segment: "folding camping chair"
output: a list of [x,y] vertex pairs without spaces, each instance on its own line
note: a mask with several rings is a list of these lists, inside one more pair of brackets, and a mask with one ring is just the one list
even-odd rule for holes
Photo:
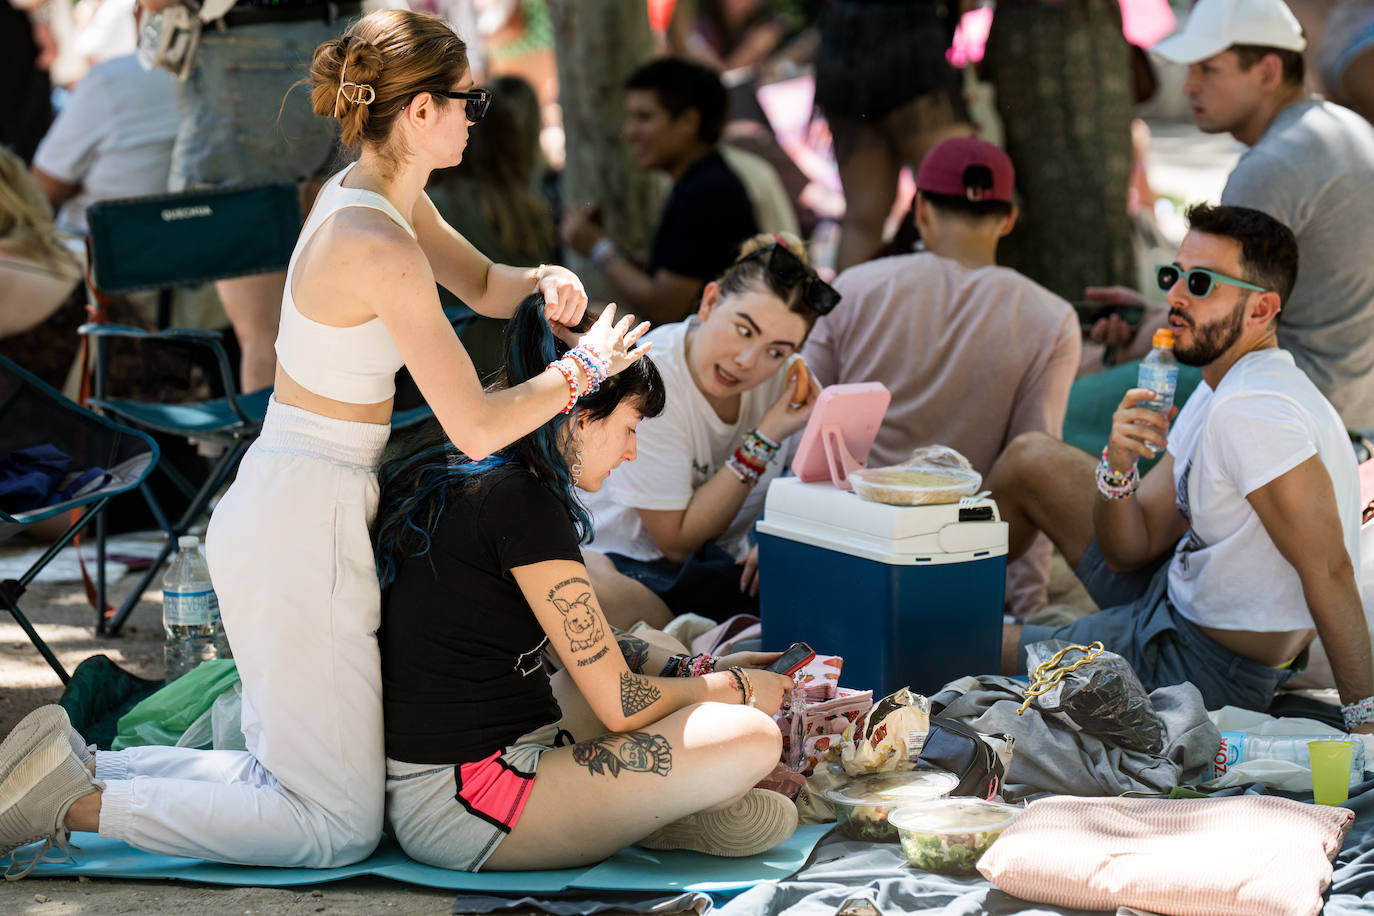
[[[174,521],[170,520],[149,488],[141,488],[155,519],[168,537],[163,549],[118,608],[106,613],[104,569],[104,524],[97,521],[99,577],[96,587],[99,632],[115,636],[176,545],[177,539],[201,516],[261,430],[272,388],[237,395],[227,354],[216,332],[173,328],[155,332],[95,322],[82,326],[81,333],[95,341],[92,406],[138,428],[185,438],[221,451],[208,476],[197,488],[165,460],[158,466],[189,499],[188,508]],[[196,283],[286,269],[301,226],[297,190],[288,183],[247,188],[99,202],[88,208],[91,300],[96,309],[105,295]],[[105,387],[105,347],[113,337],[201,348],[212,356],[222,396],[193,403],[171,404],[108,396]],[[424,404],[395,412],[391,424],[394,431],[413,426],[433,415]]]
[[36,522],[80,510],[65,532],[20,577],[0,580],[0,601],[65,685],[69,675],[18,606],[20,599],[35,578],[90,522],[101,519],[111,497],[142,485],[158,460],[159,448],[150,436],[114,422],[76,404],[10,360],[0,356],[0,461],[12,468],[16,452],[44,444],[72,459],[54,497],[8,498],[0,505],[0,543]]
[[[205,479],[196,486],[166,461],[158,467],[188,499],[187,508],[174,520],[169,519],[149,487],[140,488],[154,517],[168,537],[159,554],[116,611],[107,611],[103,570],[104,524],[97,521],[99,580],[97,584],[97,632],[115,636],[182,536],[200,517],[260,431],[271,394],[271,387],[239,396],[230,360],[217,332],[172,328],[154,332],[93,321],[80,329],[93,343],[92,395],[87,402],[105,414],[142,429],[188,439],[204,451],[219,453]],[[88,209],[91,301],[97,316],[104,297],[113,294],[193,284],[286,269],[301,225],[298,191],[291,183],[97,202]],[[155,345],[197,348],[213,360],[211,374],[224,394],[188,403],[171,403],[112,396],[106,390],[106,349],[114,338],[132,339]]]

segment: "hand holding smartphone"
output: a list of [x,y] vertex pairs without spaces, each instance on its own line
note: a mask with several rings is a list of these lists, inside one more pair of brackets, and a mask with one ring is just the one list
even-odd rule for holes
[[764,670],[789,676],[809,663],[816,655],[815,651],[807,644],[803,642],[796,642]]

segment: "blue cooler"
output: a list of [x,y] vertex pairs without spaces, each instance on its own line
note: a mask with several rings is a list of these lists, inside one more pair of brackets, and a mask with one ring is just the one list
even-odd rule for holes
[[807,483],[790,476],[770,483],[763,516],[757,524],[763,646],[780,650],[797,641],[807,642],[819,653],[844,658],[841,684],[883,696],[905,685],[928,696],[950,681],[965,675],[999,673],[1005,585],[1008,528],[991,499],[981,499],[969,507],[953,504],[903,507],[867,501],[830,483]]

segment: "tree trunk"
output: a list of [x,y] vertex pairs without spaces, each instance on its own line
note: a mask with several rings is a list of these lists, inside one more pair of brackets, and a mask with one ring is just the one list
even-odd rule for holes
[[[668,186],[667,177],[646,171],[636,163],[623,137],[625,82],[629,75],[653,56],[653,44],[644,0],[548,0],[554,33],[567,159],[561,179],[565,209],[591,203],[601,206],[606,231],[623,251],[642,262],[647,259],[649,245]],[[593,298],[611,299],[609,286],[588,262],[569,252],[570,265],[583,277]]]

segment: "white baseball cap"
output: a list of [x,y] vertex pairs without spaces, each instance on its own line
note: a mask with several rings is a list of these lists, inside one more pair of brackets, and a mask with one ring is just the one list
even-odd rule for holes
[[1192,10],[1182,31],[1159,42],[1151,49],[1163,58],[1177,63],[1192,64],[1216,55],[1237,44],[1270,47],[1294,51],[1304,51],[1307,43],[1298,20],[1282,0],[1199,0]]

